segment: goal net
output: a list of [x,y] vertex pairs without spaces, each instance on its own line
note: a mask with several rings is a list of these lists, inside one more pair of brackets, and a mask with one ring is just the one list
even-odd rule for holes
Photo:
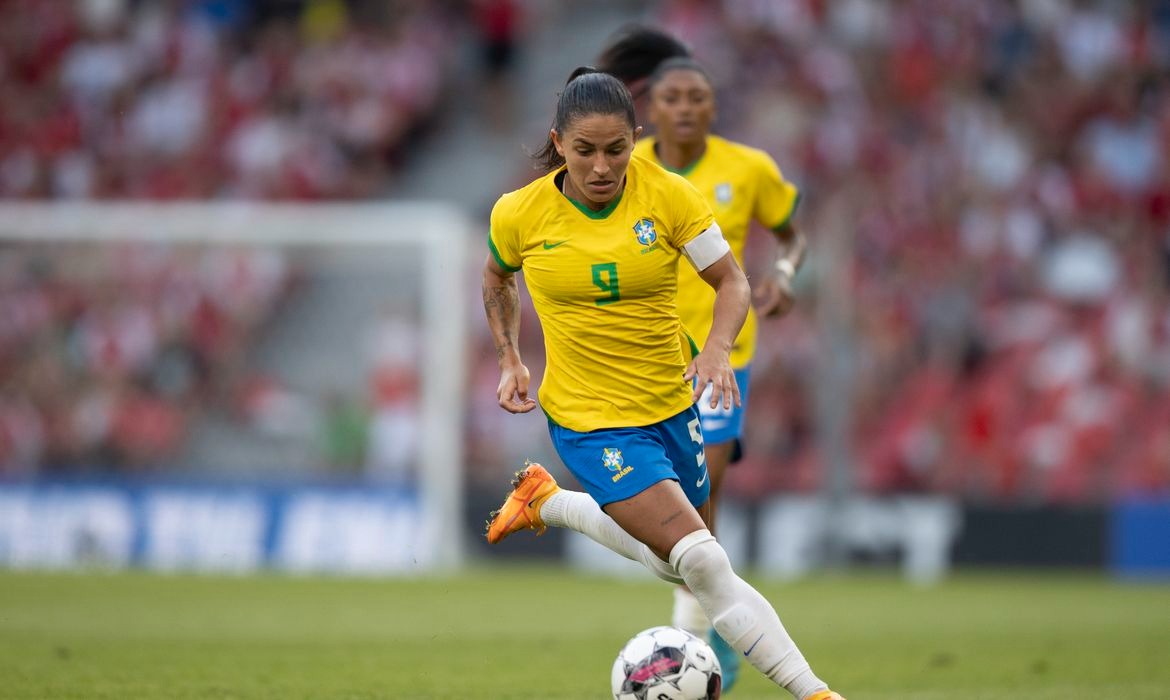
[[332,204],[190,203],[0,203],[0,521],[0,566],[140,565],[153,568],[246,570],[264,566],[296,571],[390,573],[451,568],[462,562],[463,436],[469,222],[458,208],[432,203]]

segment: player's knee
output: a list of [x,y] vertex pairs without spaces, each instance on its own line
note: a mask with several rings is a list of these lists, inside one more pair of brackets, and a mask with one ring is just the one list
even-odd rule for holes
[[702,589],[709,588],[733,573],[726,553],[708,530],[700,530],[683,537],[672,549],[669,559],[670,563],[686,581],[689,587],[698,595]]

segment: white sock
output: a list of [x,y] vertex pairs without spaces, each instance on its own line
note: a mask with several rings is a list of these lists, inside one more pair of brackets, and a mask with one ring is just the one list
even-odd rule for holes
[[797,698],[803,699],[817,691],[827,689],[827,685],[814,675],[809,665],[784,627],[774,609],[765,598],[735,573],[725,552],[708,530],[703,529],[689,534],[677,543],[670,553],[670,563],[681,575],[720,635],[735,649],[745,655],[746,660],[777,684],[785,688]]
[[711,626],[706,613],[695,596],[686,587],[676,586],[673,591],[674,595],[674,602],[671,622],[673,626],[683,629],[697,636],[705,641]]
[[643,564],[662,580],[677,584],[683,583],[681,576],[666,562],[662,560],[647,547],[622,529],[611,517],[606,514],[588,494],[562,489],[553,494],[541,505],[540,518],[546,525],[571,529],[583,534],[624,557]]

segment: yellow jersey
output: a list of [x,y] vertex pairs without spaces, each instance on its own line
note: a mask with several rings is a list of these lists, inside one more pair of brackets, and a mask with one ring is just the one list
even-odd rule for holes
[[715,224],[713,214],[701,195],[686,180],[643,159],[631,157],[623,192],[601,212],[593,211],[561,194],[560,183],[564,167],[498,199],[492,211],[488,246],[498,265],[511,272],[522,271],[542,327],[548,364],[538,393],[544,412],[559,425],[581,433],[602,428],[645,426],[665,420],[692,405],[692,391],[682,375],[695,345],[685,335],[676,310],[679,259],[684,245]]
[[[799,192],[794,185],[785,180],[774,160],[763,151],[709,134],[705,152],[697,161],[677,173],[683,176],[700,191],[707,200],[738,263],[743,267],[743,254],[751,221],[755,219],[768,228],[775,230],[788,223],[798,204]],[[704,345],[710,330],[715,293],[690,266],[680,266],[677,303],[683,324],[700,347]],[[749,308],[747,319],[733,346],[730,358],[732,366],[737,369],[747,366],[754,355],[757,333],[757,318],[754,309]],[[654,150],[655,138],[647,137],[636,142],[634,154],[661,164]]]

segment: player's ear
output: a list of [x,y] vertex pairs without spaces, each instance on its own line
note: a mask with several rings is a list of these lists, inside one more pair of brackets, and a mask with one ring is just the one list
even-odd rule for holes
[[550,130],[550,139],[559,155],[564,157],[565,153],[558,133],[555,128]]

